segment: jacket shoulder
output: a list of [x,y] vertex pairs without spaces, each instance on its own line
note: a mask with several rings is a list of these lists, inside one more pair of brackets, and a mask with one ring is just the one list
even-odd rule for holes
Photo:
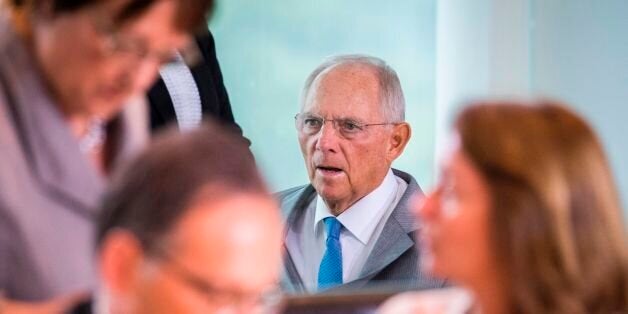
[[309,185],[305,184],[307,185],[303,185],[294,187],[277,192],[273,194],[276,199],[280,201],[281,201],[286,198],[289,198],[293,196],[301,194]]
[[297,207],[299,207],[306,202],[311,199],[311,196],[316,193],[314,189],[311,185],[307,184],[305,185],[299,186],[287,189],[273,194],[275,198],[279,203],[281,210],[285,217],[288,217],[293,210]]

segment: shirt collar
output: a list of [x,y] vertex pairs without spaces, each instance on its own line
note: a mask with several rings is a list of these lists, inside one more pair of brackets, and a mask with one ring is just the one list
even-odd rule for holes
[[[397,188],[398,184],[391,169],[390,169],[382,182],[378,187],[348,208],[343,213],[336,217],[348,231],[352,234],[363,244],[367,243],[378,224],[377,223],[382,217],[388,207]],[[316,232],[318,226],[325,218],[334,216],[319,194],[317,197],[314,224],[314,232]]]

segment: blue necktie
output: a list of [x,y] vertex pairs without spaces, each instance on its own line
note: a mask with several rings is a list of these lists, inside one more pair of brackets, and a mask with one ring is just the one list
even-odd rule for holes
[[335,217],[329,217],[324,219],[327,234],[326,249],[320,264],[318,276],[318,289],[322,290],[343,284],[343,279],[342,250],[339,238],[342,225]]

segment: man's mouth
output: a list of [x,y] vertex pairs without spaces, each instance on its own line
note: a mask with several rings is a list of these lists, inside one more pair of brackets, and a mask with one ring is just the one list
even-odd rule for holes
[[343,170],[339,168],[328,166],[317,166],[316,169],[324,174],[338,174],[342,172]]

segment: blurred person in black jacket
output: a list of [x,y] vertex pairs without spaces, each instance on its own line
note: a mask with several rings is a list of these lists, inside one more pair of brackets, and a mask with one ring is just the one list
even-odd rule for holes
[[208,29],[195,37],[195,43],[198,48],[198,56],[186,56],[196,60],[191,62],[180,55],[178,59],[160,68],[160,76],[158,80],[148,93],[148,97],[150,104],[150,118],[152,131],[156,131],[169,124],[175,122],[182,131],[196,127],[204,117],[209,116],[222,123],[242,136],[242,130],[235,121],[216,54],[215,41],[211,33]]

